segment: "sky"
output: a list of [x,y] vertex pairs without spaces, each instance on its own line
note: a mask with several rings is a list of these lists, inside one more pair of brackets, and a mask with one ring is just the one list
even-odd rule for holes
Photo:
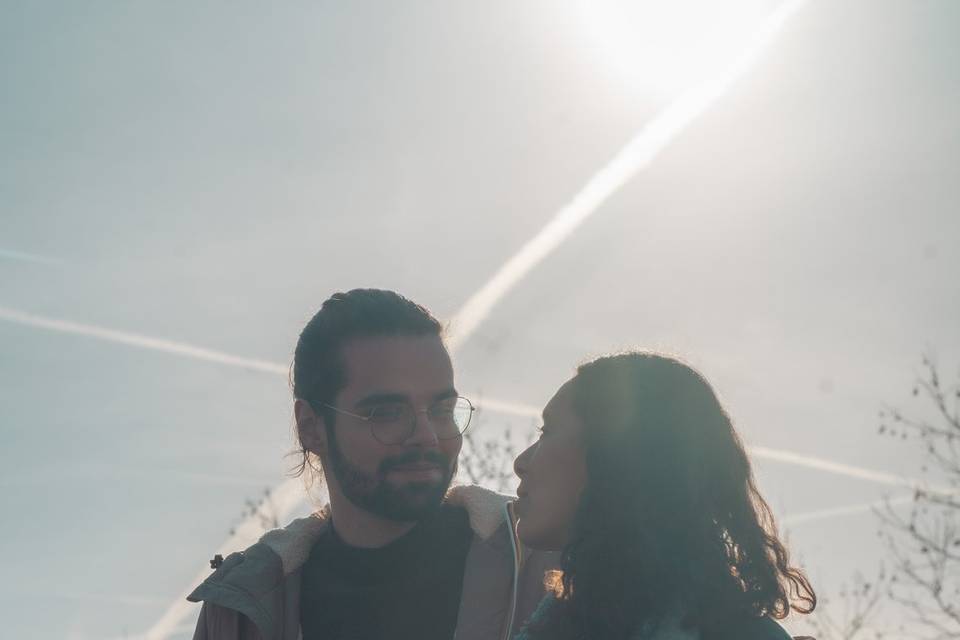
[[[450,320],[635,137],[699,83],[716,77],[782,3],[771,0],[716,3],[542,2],[284,3],[3,3],[0,7],[0,511],[5,514],[0,550],[5,559],[0,614],[13,638],[135,638],[155,625],[242,519],[245,499],[283,482],[292,443],[290,394],[283,374],[300,328],[330,293],[359,286],[393,287]],[[475,397],[540,408],[585,358],[623,347],[657,348],[684,356],[712,380],[748,445],[897,477],[919,474],[920,457],[905,444],[876,435],[881,407],[923,410],[910,393],[923,353],[934,353],[946,372],[960,372],[959,183],[960,139],[960,5],[950,0],[802,1],[751,66],[504,293],[454,353],[459,387]],[[823,512],[864,505],[904,490],[873,479],[756,454],[754,464],[761,489],[786,527],[792,552],[824,593],[882,562],[875,518],[866,509],[822,518]],[[487,410],[478,437],[495,438],[508,426],[523,441],[534,427],[530,416]],[[197,358],[197,350],[167,348],[172,341],[261,363]],[[188,637],[189,617],[171,637]]]

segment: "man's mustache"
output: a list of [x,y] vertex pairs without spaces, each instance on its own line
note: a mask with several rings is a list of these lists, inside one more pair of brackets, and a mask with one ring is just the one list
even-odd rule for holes
[[446,472],[448,470],[450,462],[448,458],[439,451],[411,451],[406,453],[386,458],[382,460],[378,467],[378,472],[383,475],[396,468],[419,463],[425,463],[437,465]]

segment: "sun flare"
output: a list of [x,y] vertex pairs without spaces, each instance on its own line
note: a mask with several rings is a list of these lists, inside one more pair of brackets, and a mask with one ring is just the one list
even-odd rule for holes
[[722,2],[711,0],[640,0],[589,0],[578,5],[578,17],[586,47],[595,54],[599,67],[633,90],[657,94],[672,94],[712,72],[715,66],[728,59],[778,4],[769,0],[733,0]]

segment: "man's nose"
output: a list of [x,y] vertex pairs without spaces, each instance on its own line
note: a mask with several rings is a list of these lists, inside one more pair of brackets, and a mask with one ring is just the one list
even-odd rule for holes
[[425,411],[415,411],[413,415],[414,424],[412,433],[405,444],[427,447],[433,447],[438,446],[438,437],[429,417]]

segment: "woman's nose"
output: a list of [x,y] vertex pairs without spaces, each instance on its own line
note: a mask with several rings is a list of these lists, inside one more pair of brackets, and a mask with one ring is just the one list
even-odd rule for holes
[[518,455],[514,462],[513,468],[517,476],[522,478],[526,473],[530,455],[537,443],[534,443]]

